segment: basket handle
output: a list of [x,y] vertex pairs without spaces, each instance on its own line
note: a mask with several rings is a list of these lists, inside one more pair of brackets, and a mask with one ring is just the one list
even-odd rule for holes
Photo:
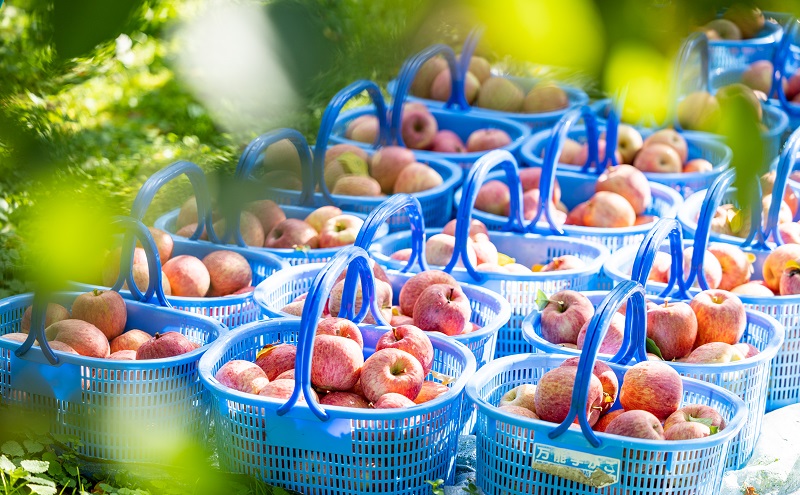
[[704,33],[700,32],[696,32],[689,35],[680,48],[674,70],[670,92],[670,110],[671,114],[668,122],[672,123],[676,130],[682,130],[677,120],[677,112],[679,84],[682,79],[692,53],[695,49],[700,50],[701,78],[701,88],[706,91],[710,92],[709,71],[709,56],[708,39]]
[[378,140],[374,147],[384,146],[389,143],[390,130],[387,120],[387,109],[385,101],[377,84],[368,80],[357,80],[339,91],[330,101],[324,111],[314,148],[313,159],[315,180],[329,204],[335,204],[324,178],[325,153],[327,149],[331,133],[338,117],[344,106],[349,100],[365,91],[367,92],[373,103],[379,124],[379,131]]
[[[124,281],[127,281],[130,291],[143,301],[149,300],[155,293],[160,304],[165,307],[171,307],[164,294],[161,277],[161,264],[155,243],[148,229],[138,220],[130,217],[120,216],[114,216],[110,226],[124,234],[124,238],[120,260],[120,270],[118,278],[111,290],[118,292]],[[16,356],[21,358],[29,351],[34,342],[38,341],[40,348],[48,362],[53,365],[59,365],[59,359],[54,353],[49,345],[45,331],[45,324],[47,303],[52,293],[46,290],[39,290],[34,293],[33,299],[31,327],[27,338],[15,352]],[[132,271],[134,242],[130,236],[136,236],[140,240],[148,260],[149,284],[147,289],[143,295],[133,281]]]
[[484,26],[475,26],[469,33],[464,42],[458,62],[459,70],[463,81],[466,81],[466,75],[469,69],[469,65],[478,43],[484,31]]
[[[303,188],[300,196],[299,204],[305,206],[313,206],[314,180],[313,169],[311,165],[311,153],[306,139],[301,133],[293,129],[283,128],[263,134],[250,142],[241,155],[235,171],[235,177],[240,180],[246,180],[250,178],[258,163],[258,157],[262,155],[270,145],[287,138],[295,147],[300,158]],[[241,237],[236,226],[237,238]],[[243,240],[240,245],[244,246]]]
[[784,33],[775,52],[773,59],[773,67],[774,69],[771,88],[770,95],[776,95],[780,102],[782,109],[791,116],[795,117],[800,116],[800,110],[794,104],[790,104],[786,96],[782,83],[787,79],[786,70],[786,64],[791,52],[792,41],[797,36],[797,32],[800,27],[800,23],[793,15],[784,26]]
[[661,218],[656,224],[646,235],[637,252],[632,271],[631,279],[645,286],[657,253],[665,240],[669,237],[672,261],[670,269],[670,276],[667,286],[658,297],[666,297],[670,295],[677,281],[677,288],[676,298],[685,300],[692,299],[688,293],[683,276],[683,266],[682,229],[680,223],[674,218]]
[[203,232],[205,226],[210,241],[217,243],[221,242],[214,231],[213,227],[210,195],[205,175],[200,167],[190,161],[177,161],[153,174],[147,179],[138,192],[131,210],[131,217],[141,221],[150,205],[156,193],[166,184],[182,175],[186,175],[189,179],[194,191],[197,205],[198,225],[189,240],[197,240]]
[[554,439],[564,433],[573,423],[576,417],[586,439],[595,447],[600,447],[603,443],[596,435],[589,424],[586,414],[590,380],[600,345],[611,323],[612,318],[617,311],[628,299],[632,299],[627,314],[631,317],[626,319],[626,333],[630,327],[632,333],[627,333],[625,341],[629,349],[621,349],[618,354],[627,357],[633,345],[639,353],[644,353],[645,312],[645,292],[642,285],[634,281],[624,281],[609,292],[599,305],[588,326],[584,350],[580,356],[570,409],[564,421],[548,433],[549,438]]
[[402,137],[401,129],[403,106],[413,81],[424,62],[433,57],[440,54],[444,56],[449,66],[452,82],[451,96],[444,106],[448,109],[455,109],[461,111],[468,111],[470,107],[466,100],[464,92],[464,79],[465,73],[462,73],[452,48],[443,44],[436,44],[427,48],[405,61],[400,72],[391,111],[391,136],[398,146],[405,146]]
[[421,271],[427,271],[428,267],[425,256],[425,224],[421,206],[418,199],[408,194],[395,194],[390,197],[369,214],[358,234],[354,244],[368,251],[371,244],[379,228],[391,217],[396,213],[403,210],[407,213],[410,221],[412,252],[408,262],[401,272],[408,272],[416,262]]
[[[555,224],[551,216],[552,202],[552,194],[554,189],[557,166],[569,129],[576,124],[579,119],[583,118],[586,124],[589,147],[589,158],[587,163],[596,162],[598,154],[597,143],[599,136],[596,119],[589,105],[578,109],[574,109],[565,113],[552,129],[550,137],[546,145],[540,180],[540,199],[537,212],[533,219],[526,224],[526,231],[530,233],[538,233],[564,235],[563,229]],[[549,226],[545,228],[538,227],[537,224],[543,215]]]
[[794,168],[798,152],[800,152],[800,129],[796,129],[789,137],[781,153],[777,168],[775,182],[773,186],[770,208],[769,209],[766,227],[764,233],[764,238],[769,239],[771,235],[773,241],[779,246],[783,244],[781,236],[778,229],[778,223],[781,203],[782,203],[789,176]]
[[599,142],[600,136],[597,118],[589,105],[582,107],[582,113],[586,126],[587,142],[589,151],[586,163],[582,165],[581,172],[588,173],[592,172],[598,176],[602,174],[609,167],[618,165],[616,158],[618,128],[620,123],[618,113],[621,110],[612,105],[609,106],[606,122],[606,149],[602,160],[599,155]]
[[483,280],[485,276],[474,268],[467,255],[467,247],[470,227],[474,206],[479,190],[484,183],[487,174],[497,166],[501,166],[504,170],[510,191],[510,215],[506,224],[502,227],[501,231],[524,232],[522,208],[522,190],[517,162],[511,153],[505,150],[492,150],[478,159],[470,169],[468,177],[462,189],[462,196],[458,207],[455,237],[454,253],[444,270],[450,274],[460,258],[467,272],[477,281]]
[[310,381],[311,363],[316,327],[332,288],[342,271],[349,268],[347,279],[355,279],[356,274],[360,276],[364,302],[368,301],[374,315],[378,318],[380,313],[375,300],[375,287],[369,264],[368,254],[360,247],[351,245],[340,250],[318,273],[310,287],[301,318],[295,367],[297,371],[295,386],[291,396],[276,412],[280,415],[284,415],[296,404],[302,393],[308,406],[321,421],[329,420],[329,414],[313,398]]

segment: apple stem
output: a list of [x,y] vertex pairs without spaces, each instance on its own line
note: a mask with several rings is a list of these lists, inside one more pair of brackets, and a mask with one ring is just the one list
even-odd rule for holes
[[451,287],[451,288],[448,300],[452,301],[455,288],[453,287]]
[[93,295],[96,296],[100,296],[102,293],[103,292],[98,289],[93,289]]
[[154,338],[157,339],[161,338],[162,336],[163,335],[158,332],[157,332],[154,334]]

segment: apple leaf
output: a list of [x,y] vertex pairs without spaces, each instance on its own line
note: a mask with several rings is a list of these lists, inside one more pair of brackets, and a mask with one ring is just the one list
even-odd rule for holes
[[500,266],[504,266],[508,264],[516,263],[516,259],[502,253],[498,253],[498,263]]
[[549,302],[549,297],[540,289],[538,288],[535,301],[539,310],[539,311],[543,311]]
[[744,225],[743,210],[736,210],[732,217],[730,217],[730,225],[732,233],[736,234],[740,232]]
[[657,356],[662,360],[664,360],[663,355],[662,355],[660,350],[656,343],[651,339],[650,338],[646,338],[646,348],[647,352],[654,354]]
[[276,345],[274,344],[268,344],[258,351],[256,355],[256,360],[257,360],[262,356],[268,353],[276,347]]
[[697,422],[705,425],[709,427],[710,429],[712,426],[712,419],[710,418],[701,418],[690,416],[689,415],[688,421],[691,422]]
[[713,425],[709,427],[710,431],[710,434],[713,435],[719,432],[719,428],[716,426]]

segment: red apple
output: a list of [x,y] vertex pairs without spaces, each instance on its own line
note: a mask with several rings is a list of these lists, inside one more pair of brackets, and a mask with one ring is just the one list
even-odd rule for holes
[[362,351],[358,344],[352,339],[331,335],[317,335],[314,340],[314,346],[311,361],[311,382],[315,387],[326,390],[341,391],[349,391],[358,379],[364,362]]
[[662,362],[654,361],[647,361],[638,363],[626,371],[620,391],[620,402],[623,408],[627,411],[638,409],[650,412],[660,420],[664,420],[677,410],[683,398],[683,387],[680,375],[670,366]]
[[679,133],[673,129],[661,129],[648,137],[643,144],[643,150],[652,145],[659,143],[667,145],[674,149],[678,155],[681,163],[682,164],[688,161],[688,145],[684,137]]
[[556,344],[565,343],[576,344],[580,329],[594,316],[594,307],[587,297],[579,292],[570,290],[564,290],[550,296],[549,301],[542,311],[540,320],[542,337],[549,342]]
[[317,335],[329,335],[347,338],[353,340],[363,350],[363,337],[361,332],[357,325],[351,321],[343,318],[331,317],[319,321],[316,330]]
[[263,369],[270,381],[276,380],[279,375],[288,370],[294,369],[295,365],[297,347],[291,344],[271,344],[266,346],[257,353],[256,364]]
[[683,162],[679,154],[669,145],[662,143],[653,143],[644,147],[635,157],[633,165],[642,172],[659,173],[678,173],[682,172],[683,166]]
[[246,258],[237,252],[226,250],[218,250],[210,253],[204,257],[202,261],[208,271],[210,279],[210,287],[206,295],[209,297],[216,297],[231,294],[245,287],[249,287],[252,282],[252,269]]
[[[425,252],[427,264],[435,266],[446,266],[450,261],[453,255],[455,248],[455,237],[444,234],[435,234],[427,239]],[[468,238],[466,251],[470,263],[474,266],[478,263],[476,253],[472,245],[473,241]],[[457,266],[463,266],[463,262],[459,259]]]
[[618,163],[632,164],[634,157],[643,146],[643,138],[640,132],[630,125],[620,124],[617,130],[617,150],[620,154],[622,160]]
[[767,287],[763,281],[759,280],[755,281],[752,281],[736,287],[731,290],[732,293],[740,295],[759,297],[771,297],[775,295],[772,290]]
[[[619,387],[619,382],[617,377],[613,370],[604,362],[600,361],[596,361],[592,373],[600,380],[603,390],[603,401],[601,405],[600,414],[605,414],[614,404],[618,395]],[[572,366],[577,367],[579,362],[580,357],[573,357],[564,361],[560,366]]]
[[424,376],[426,376],[431,369],[434,357],[434,351],[430,339],[422,330],[415,326],[411,325],[404,325],[392,329],[381,336],[375,346],[376,351],[386,348],[396,348],[407,352],[416,358],[420,363],[422,367]]
[[692,350],[697,334],[698,323],[694,312],[690,306],[683,302],[672,303],[667,302],[647,310],[647,337],[653,340],[660,350],[664,360],[668,361],[688,355]]
[[56,322],[49,326],[45,330],[47,341],[58,341],[71,347],[74,351],[83,356],[99,358],[107,358],[110,354],[110,348],[108,340],[104,333],[94,325],[88,322],[77,319],[64,319]]
[[425,107],[413,107],[405,106],[401,118],[401,133],[404,143],[408,148],[415,149],[428,149],[431,145],[435,136],[438,131],[438,123],[432,114]]
[[697,338],[695,342],[695,347],[712,342],[724,342],[732,345],[738,343],[745,330],[747,322],[745,308],[738,296],[727,291],[716,289],[710,289],[695,295],[690,304],[697,317],[698,325]]
[[419,296],[413,310],[414,325],[425,331],[437,331],[449,335],[457,335],[462,333],[466,325],[470,320],[472,313],[469,300],[458,285],[442,284],[437,284],[427,287]]
[[152,335],[139,329],[132,329],[127,331],[110,341],[110,352],[114,353],[123,350],[129,350],[136,351],[144,343],[148,341],[152,338]]
[[698,158],[687,161],[683,168],[683,173],[708,173],[713,171],[713,164],[707,160],[701,158]]
[[266,374],[259,366],[252,362],[244,360],[232,360],[225,363],[215,374],[215,378],[223,385],[238,391],[249,393],[253,393],[253,381],[258,377],[266,379]]
[[582,220],[584,225],[590,227],[616,228],[633,226],[636,217],[636,213],[630,203],[622,196],[616,193],[605,191],[599,191],[594,194],[586,204]]
[[319,234],[319,248],[325,248],[343,246],[353,244],[364,222],[363,220],[353,215],[345,214],[328,219]]
[[[337,217],[343,214],[342,210],[339,208],[331,205],[327,205],[316,209],[309,214],[303,221],[319,232],[322,232],[323,227],[328,220],[332,218]],[[279,220],[275,225],[280,222]]]
[[81,294],[74,301],[72,307],[72,318],[82,320],[92,324],[102,331],[109,341],[123,333],[127,319],[127,309],[124,299],[115,291],[101,291],[96,289],[91,292]]
[[481,186],[476,197],[475,204],[475,208],[479,210],[497,215],[504,215],[510,207],[510,201],[511,195],[509,187],[503,182],[496,180],[491,180]]
[[393,348],[385,348],[375,352],[364,362],[361,374],[361,384],[365,397],[372,402],[376,401],[383,395],[387,393],[397,393],[413,401],[417,396],[422,388],[422,384],[424,380],[424,373],[422,367],[417,358],[405,351]]
[[745,357],[737,347],[724,342],[710,342],[699,346],[690,353],[684,361],[688,363],[700,363],[704,364],[721,363],[728,363],[745,359]]
[[540,419],[538,415],[535,412],[528,409],[520,406],[510,405],[499,405],[498,409],[507,413],[513,414],[519,416],[526,417],[532,419]]
[[[570,409],[574,385],[577,377],[577,367],[567,366],[553,369],[543,374],[536,387],[535,397],[536,413],[542,420],[557,423],[563,422],[566,418]],[[598,409],[602,407],[603,399],[603,392],[601,382],[595,375],[591,375],[590,379],[588,399],[586,405],[586,411],[590,425],[594,425],[599,417]]]
[[[719,287],[723,276],[723,271],[719,260],[709,251],[705,251],[702,266],[706,280],[710,289],[715,289]],[[684,261],[683,270],[684,274],[688,274],[690,269],[691,261],[693,254],[693,247],[686,247],[683,252]],[[699,280],[695,278],[694,287],[699,287]]]
[[196,348],[183,334],[174,331],[170,331],[162,334],[158,332],[148,341],[141,344],[137,351],[137,360],[161,359],[180,355],[194,351]]
[[468,152],[473,152],[486,151],[501,148],[509,145],[512,141],[510,137],[505,131],[498,129],[478,129],[470,134],[466,144]]
[[362,397],[354,393],[343,391],[335,391],[326,394],[319,400],[320,404],[327,406],[347,407],[365,409],[369,408],[369,403]]
[[[70,312],[65,307],[55,303],[48,303],[46,310],[45,321],[45,329],[56,322],[70,318]],[[20,325],[21,329],[20,331],[25,334],[29,333],[31,323],[32,311],[32,306],[28,306],[25,310],[22,317]]]
[[313,249],[319,247],[319,241],[318,232],[311,226],[299,219],[289,218],[276,225],[270,232],[265,241],[264,247],[289,249],[307,246]]
[[399,172],[393,190],[394,194],[403,193],[410,194],[430,190],[443,184],[443,179],[439,173],[431,167],[425,164],[415,162],[408,165]]
[[722,275],[718,288],[725,290],[729,290],[749,282],[753,270],[752,263],[752,255],[747,255],[737,246],[725,243],[711,243],[708,247],[708,252],[715,256],[721,265]]
[[[599,348],[599,352],[605,354],[616,354],[621,347],[624,339],[625,317],[619,313],[615,313],[612,317],[610,326]],[[578,349],[583,349],[586,335],[590,321],[586,321],[580,329],[577,338],[576,343]]]
[[414,400],[414,403],[419,404],[432,400],[441,395],[446,393],[451,389],[442,383],[431,381],[426,381],[423,382],[420,392]]
[[745,359],[747,359],[756,355],[760,352],[756,347],[748,343],[743,343],[741,342],[733,346],[743,355]]
[[412,407],[416,405],[413,401],[409,399],[405,396],[398,393],[391,392],[381,395],[373,404],[374,409],[382,409],[403,408]]
[[627,410],[619,415],[610,422],[605,429],[605,433],[650,440],[664,440],[664,432],[660,420],[654,415],[648,411],[644,410]]
[[596,432],[605,432],[608,426],[614,419],[626,411],[623,409],[616,409],[605,414],[601,416],[596,424],[591,428]]
[[173,258],[163,265],[163,272],[167,276],[173,295],[185,297],[204,297],[207,293],[210,287],[210,275],[207,268],[200,259],[190,255],[181,255]]
[[246,206],[246,210],[254,215],[259,221],[266,236],[271,231],[274,226],[286,219],[284,212],[278,204],[271,200],[258,200],[250,203]]
[[428,287],[435,284],[445,284],[456,285],[459,283],[449,274],[439,270],[430,270],[416,274],[407,281],[401,289],[399,296],[400,311],[407,316],[413,316],[413,311],[420,294]]
[[598,179],[596,185],[596,191],[606,191],[619,194],[629,202],[633,208],[636,215],[640,215],[650,206],[652,199],[650,185],[643,173],[635,167],[628,165],[621,165],[607,169]]
[[384,194],[391,194],[395,187],[396,182],[399,175],[404,168],[416,162],[414,154],[410,149],[397,146],[387,146],[378,150],[372,157],[370,164],[370,175],[376,179],[380,185]]
[[510,406],[522,407],[536,414],[535,397],[536,385],[530,384],[523,384],[513,388],[505,393],[501,398],[499,403],[499,407]]
[[[468,236],[474,240],[483,239],[488,238],[489,231],[484,223],[476,219],[471,219]],[[446,224],[442,229],[442,233],[448,235],[455,236],[457,223],[457,219],[453,219]]]
[[778,247],[771,252],[764,261],[762,268],[763,274],[763,279],[768,287],[774,292],[778,292],[780,288],[780,279],[786,267],[786,262],[791,261],[800,262],[800,245],[794,244],[785,244]]
[[431,147],[431,151],[447,153],[466,153],[467,149],[466,145],[458,135],[452,131],[448,130],[439,130],[434,138]]

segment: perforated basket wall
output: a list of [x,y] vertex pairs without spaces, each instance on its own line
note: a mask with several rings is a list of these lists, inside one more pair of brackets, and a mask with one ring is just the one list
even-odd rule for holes
[[709,40],[709,70],[739,68],[744,67],[757,60],[771,60],[777,47],[777,43],[781,37],[783,30],[780,23],[774,22],[766,22],[764,27],[755,38],[744,40]]

